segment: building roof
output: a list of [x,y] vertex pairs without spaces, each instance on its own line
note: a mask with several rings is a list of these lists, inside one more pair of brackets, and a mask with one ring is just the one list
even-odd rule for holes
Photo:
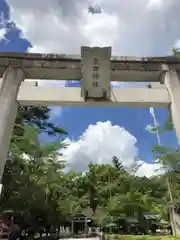
[[157,218],[157,217],[154,213],[146,212],[144,213],[143,214],[144,218],[147,220],[156,220]]

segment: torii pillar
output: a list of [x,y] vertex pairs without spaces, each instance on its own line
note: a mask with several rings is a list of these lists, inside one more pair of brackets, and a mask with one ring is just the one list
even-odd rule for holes
[[[179,144],[180,144],[180,76],[176,69],[170,68],[166,65],[163,65],[163,72],[164,70],[163,78],[163,82],[164,82],[166,86],[170,96],[171,102],[169,110],[172,118],[173,124]],[[174,207],[173,205],[170,210],[170,220],[172,228],[173,234],[175,236],[180,236],[180,218],[179,214],[176,214]]]
[[8,151],[10,141],[13,130],[15,120],[17,113],[18,108],[17,97],[19,89],[21,82],[25,79],[25,75],[23,70],[21,69],[22,68],[9,66],[2,77],[0,89],[0,182],[1,184],[1,180],[4,169]]
[[169,108],[172,119],[178,142],[180,145],[180,76],[176,69],[170,68],[166,65],[163,65],[162,69],[164,73],[163,75],[163,79],[162,79],[166,86],[170,96],[171,102]]

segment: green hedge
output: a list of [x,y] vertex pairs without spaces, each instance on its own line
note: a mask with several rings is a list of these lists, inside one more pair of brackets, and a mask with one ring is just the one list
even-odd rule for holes
[[105,240],[180,240],[180,237],[166,236],[157,236],[141,235],[117,235],[113,234],[115,235],[107,235],[105,236]]

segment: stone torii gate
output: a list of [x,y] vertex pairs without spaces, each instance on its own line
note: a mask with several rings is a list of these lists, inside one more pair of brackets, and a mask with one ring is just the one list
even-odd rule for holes
[[[20,53],[0,53],[0,76],[2,79],[0,89],[0,176],[3,172],[14,123],[16,117],[18,104],[27,105],[37,105],[48,106],[52,105],[69,106],[117,106],[152,107],[166,107],[170,108],[175,130],[180,143],[180,79],[179,75],[180,71],[180,59],[176,57],[148,57],[144,58],[130,57],[111,57],[111,47],[101,48],[96,47],[94,48],[82,47],[80,56],[61,54],[42,54]],[[36,86],[23,81],[26,79],[80,80],[81,82],[81,88],[59,88]],[[116,88],[112,90],[110,87],[110,81],[145,82],[155,82],[151,89],[145,88],[138,88],[126,89]]]

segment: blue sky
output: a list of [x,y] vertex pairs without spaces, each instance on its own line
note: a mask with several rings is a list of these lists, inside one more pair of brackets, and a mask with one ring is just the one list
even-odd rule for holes
[[[110,121],[112,125],[118,125],[124,128],[137,139],[137,146],[141,159],[151,163],[153,159],[151,151],[151,147],[157,143],[156,136],[147,132],[145,129],[148,124],[152,124],[152,118],[149,112],[149,109],[144,109],[124,107],[67,107],[61,108],[53,107],[53,113],[51,116],[52,122],[63,128],[69,133],[68,138],[75,141],[78,141],[80,136],[83,134],[90,124],[94,125],[98,122],[105,122]],[[0,25],[0,29],[5,27],[7,32],[5,36],[5,39],[0,41],[0,52],[26,52],[29,47],[34,47],[34,49],[42,49],[46,48],[46,41],[42,42],[35,39],[35,35],[38,35],[38,31],[32,34],[28,28],[25,31],[23,27],[21,16],[24,17],[27,11],[27,18],[28,16],[28,8],[38,8],[38,4],[36,7],[36,1],[32,1],[32,6],[28,6],[24,3],[22,12],[21,6],[18,7],[21,1],[17,1],[18,3],[16,7],[12,0],[8,1],[0,0],[0,14],[3,14],[5,20],[11,19],[10,23],[1,20]],[[164,49],[157,51],[157,45],[152,51],[152,46],[150,49],[139,51],[140,55],[152,52],[153,54],[156,52],[161,55],[165,54],[170,51],[173,42],[179,39],[174,38],[173,40],[170,40],[163,44]],[[168,132],[161,135],[162,144],[169,145],[177,144],[177,141],[174,132]],[[155,113],[159,124],[163,124],[168,117],[168,113],[167,109],[155,109]],[[9,15],[9,7],[15,9],[14,15]],[[46,141],[53,140],[43,135],[42,139]],[[137,49],[132,50],[130,47],[131,52],[136,54]],[[111,23],[116,25],[116,21],[112,19]],[[61,34],[57,36],[59,42],[61,39]],[[45,32],[47,27],[42,25]],[[72,83],[68,85],[74,86],[77,84]],[[151,41],[145,37],[145,41]],[[108,17],[105,14],[103,18]],[[43,47],[39,46],[41,42]],[[33,9],[29,12],[32,14]],[[54,139],[59,140],[56,136]],[[55,47],[51,49],[54,51]],[[115,0],[111,1],[115,3]],[[18,25],[19,29],[16,29]],[[163,39],[161,35],[161,41]],[[168,47],[165,45],[169,44]],[[47,41],[52,41],[48,39]]]

